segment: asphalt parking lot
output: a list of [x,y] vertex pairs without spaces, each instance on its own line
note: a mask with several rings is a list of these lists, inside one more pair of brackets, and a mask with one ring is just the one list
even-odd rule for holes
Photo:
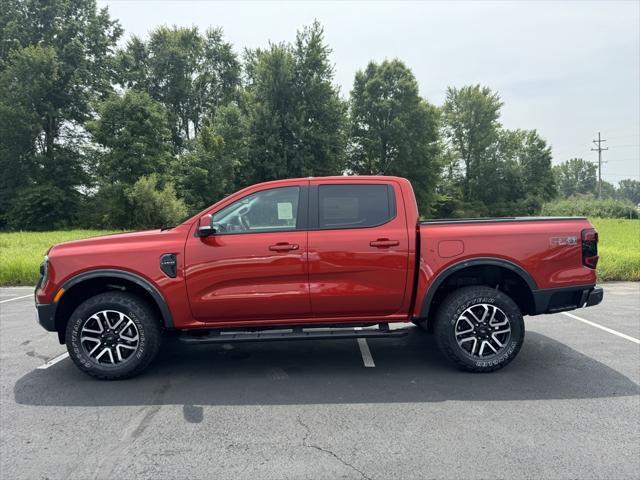
[[617,479],[640,478],[640,283],[605,283],[605,300],[600,306],[571,312],[576,318],[562,314],[526,318],[526,343],[515,361],[502,371],[481,375],[460,372],[449,365],[437,351],[433,338],[416,328],[405,338],[368,340],[369,360],[356,340],[195,346],[167,343],[158,360],[143,376],[126,381],[104,382],[91,379],[76,369],[68,358],[45,364],[65,351],[55,336],[37,326],[31,288],[0,288],[0,368],[1,374],[0,479],[261,478],[391,479],[430,478],[594,478]]

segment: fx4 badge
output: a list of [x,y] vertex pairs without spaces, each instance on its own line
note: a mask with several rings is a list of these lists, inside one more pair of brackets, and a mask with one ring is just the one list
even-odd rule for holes
[[577,236],[555,236],[550,238],[550,245],[555,246],[575,246],[577,243]]

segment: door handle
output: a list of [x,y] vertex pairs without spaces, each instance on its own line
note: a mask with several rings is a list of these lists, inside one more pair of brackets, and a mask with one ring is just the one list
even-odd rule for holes
[[288,251],[297,250],[299,249],[299,245],[295,244],[291,244],[284,242],[280,243],[278,243],[274,245],[269,245],[269,250],[273,251],[282,252]]
[[384,238],[380,238],[382,239],[377,239],[376,241],[372,241],[370,242],[370,246],[380,248],[384,248],[388,247],[397,246],[399,245],[399,241],[386,239]]

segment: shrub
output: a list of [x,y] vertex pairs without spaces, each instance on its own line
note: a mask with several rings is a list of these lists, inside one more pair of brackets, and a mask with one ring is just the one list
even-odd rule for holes
[[622,218],[633,219],[638,218],[639,214],[638,210],[634,205],[627,201],[611,199],[597,199],[587,196],[581,197],[574,197],[544,204],[542,208],[542,215],[561,216],[584,216],[602,218]]
[[130,216],[131,226],[138,228],[154,228],[175,225],[184,220],[187,215],[187,208],[183,201],[177,198],[174,186],[170,183],[166,183],[162,188],[158,187],[159,178],[155,173],[145,177],[141,177],[134,185],[126,190],[126,196],[130,205]]
[[5,215],[5,219],[8,227],[13,230],[25,230],[38,231],[59,229],[64,228],[73,223],[79,200],[79,193],[73,190],[69,192],[52,185],[34,185],[21,190],[18,194],[13,204]]
[[178,198],[173,184],[169,182],[163,182],[157,174],[140,177],[132,186],[118,182],[101,186],[95,195],[86,198],[79,218],[79,224],[85,228],[128,229],[155,228],[176,225],[187,218],[189,212],[183,200]]

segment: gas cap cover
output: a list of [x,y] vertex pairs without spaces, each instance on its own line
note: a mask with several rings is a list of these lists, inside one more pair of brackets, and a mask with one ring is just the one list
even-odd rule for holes
[[441,258],[447,258],[454,257],[460,255],[464,252],[464,242],[459,240],[447,240],[441,241],[438,245],[438,253]]

